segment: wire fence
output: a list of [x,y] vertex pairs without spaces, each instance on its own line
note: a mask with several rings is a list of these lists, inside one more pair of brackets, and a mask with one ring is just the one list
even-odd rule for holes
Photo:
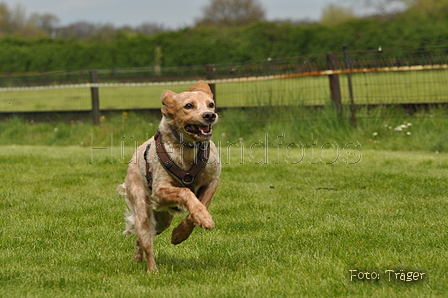
[[348,76],[350,76],[353,101],[358,105],[435,103],[448,103],[448,41],[407,52],[405,47],[390,49],[379,48],[374,51],[349,51],[350,67],[346,65],[343,52],[335,53],[334,65],[330,67],[327,54],[270,59],[249,63],[232,63],[201,66],[167,67],[156,65],[145,68],[119,69],[104,69],[95,71],[98,79],[92,82],[92,72],[85,70],[32,73],[4,73],[0,75],[0,112],[49,111],[87,111],[92,109],[92,88],[99,88],[99,110],[121,110],[160,108],[160,95],[165,88],[177,92],[185,91],[200,79],[214,85],[217,105],[221,107],[285,106],[294,105],[316,106],[329,104],[334,100],[329,81],[329,76],[338,76],[340,96],[343,105],[349,104],[350,92]]

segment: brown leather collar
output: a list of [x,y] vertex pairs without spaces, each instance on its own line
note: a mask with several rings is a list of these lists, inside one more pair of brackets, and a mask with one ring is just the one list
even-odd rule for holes
[[[160,162],[166,171],[178,182],[184,187],[188,188],[194,193],[194,183],[196,179],[203,171],[208,161],[210,150],[209,142],[201,142],[199,147],[198,145],[193,149],[198,151],[191,168],[187,171],[184,170],[177,165],[168,154],[162,141],[162,136],[159,130],[154,137],[156,147],[156,151]],[[144,156],[146,164],[146,175],[148,186],[152,190],[152,174],[149,170],[149,164],[147,158],[147,154],[150,147],[150,143],[145,150]]]

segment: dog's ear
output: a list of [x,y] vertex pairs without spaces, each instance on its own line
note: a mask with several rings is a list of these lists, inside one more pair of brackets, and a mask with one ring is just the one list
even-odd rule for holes
[[203,81],[199,81],[194,87],[190,88],[191,93],[192,92],[197,91],[201,91],[205,93],[211,97],[212,98],[214,97],[209,85],[205,82]]
[[169,90],[165,90],[162,94],[161,99],[162,99],[162,103],[164,106],[162,109],[162,113],[165,114],[165,115],[169,113],[170,108],[174,107],[175,101],[174,97],[178,94],[174,92]]

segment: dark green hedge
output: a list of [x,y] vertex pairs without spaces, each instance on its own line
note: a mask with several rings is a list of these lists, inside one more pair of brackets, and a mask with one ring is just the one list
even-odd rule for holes
[[374,19],[357,19],[332,27],[325,27],[317,24],[305,25],[295,25],[287,23],[276,23],[264,22],[238,28],[190,28],[148,36],[137,34],[118,34],[113,40],[105,41],[94,40],[82,41],[71,39],[49,39],[24,40],[13,38],[0,38],[0,72],[72,70],[97,68],[102,69],[113,68],[146,67],[154,65],[155,47],[160,44],[162,51],[162,66],[173,66],[203,65],[213,63],[239,63],[262,60],[269,58],[290,57],[313,54],[321,54],[332,51],[341,51],[342,44],[348,44],[351,50],[375,50],[380,46],[385,49],[400,46],[409,51],[420,49],[433,40],[448,40],[448,18],[421,21],[417,18],[398,17],[392,21],[382,21]]

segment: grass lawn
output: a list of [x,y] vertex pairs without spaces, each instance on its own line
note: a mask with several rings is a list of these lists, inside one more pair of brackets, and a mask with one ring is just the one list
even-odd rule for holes
[[[276,154],[273,150],[268,161],[263,148],[230,151],[230,158],[225,160],[220,186],[210,207],[217,227],[209,232],[196,228],[191,238],[177,247],[170,244],[170,229],[158,237],[155,243],[155,257],[160,271],[158,275],[145,276],[145,265],[132,261],[134,239],[121,234],[124,228],[123,217],[125,202],[114,190],[126,175],[126,165],[119,162],[120,151],[93,150],[87,147],[29,146],[0,146],[1,175],[0,194],[0,297],[279,297],[445,297],[448,293],[448,235],[448,189],[447,185],[448,155],[443,153],[367,150],[341,150],[341,159],[331,164],[321,163],[307,157],[299,163],[300,151]],[[417,272],[422,279],[402,282],[400,273]],[[358,272],[376,273],[379,279],[358,281]],[[330,156],[335,152],[327,149],[320,155]]]
[[[317,76],[252,82],[218,83],[216,87],[216,95],[218,106],[223,107],[255,106],[276,105],[320,105],[327,104],[330,99],[329,81],[327,76]],[[356,74],[352,76],[355,103],[359,104],[374,103],[427,102],[447,102],[448,89],[446,83],[448,76],[448,70],[378,73]],[[58,89],[34,91],[0,91],[0,111],[40,111],[63,110],[87,110],[91,108],[90,88],[74,88],[72,89]],[[186,91],[191,86],[185,85],[176,85],[174,86],[118,87],[103,87],[99,89],[101,109],[117,109],[156,108],[160,107],[160,96],[164,89],[168,89],[178,92]],[[340,75],[340,82],[343,103],[349,103],[349,94],[346,75]]]

